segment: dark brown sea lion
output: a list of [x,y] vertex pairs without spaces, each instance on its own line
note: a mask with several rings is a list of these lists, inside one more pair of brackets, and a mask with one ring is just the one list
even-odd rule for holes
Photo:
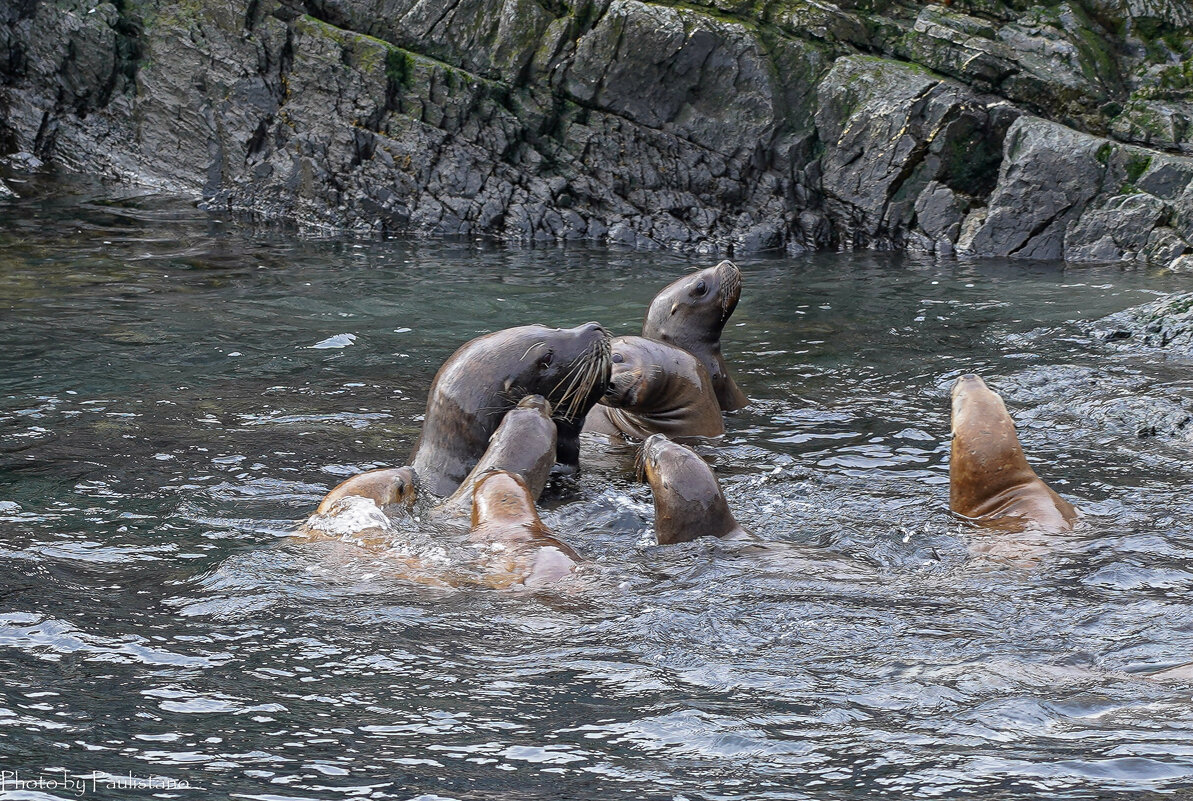
[[486,548],[487,553],[483,556],[485,583],[492,587],[503,588],[518,584],[534,588],[557,582],[573,572],[581,560],[572,549],[554,537],[540,519],[530,490],[521,476],[502,470],[484,473],[476,482],[473,493],[472,522],[469,540]]
[[721,409],[728,411],[744,408],[750,403],[729,374],[721,350],[720,336],[739,300],[742,280],[740,270],[731,262],[726,260],[713,267],[687,275],[664,288],[652,301],[643,323],[642,336],[681,347],[699,358],[709,372]]
[[349,496],[355,496],[370,499],[380,508],[400,504],[409,508],[414,502],[417,490],[417,482],[414,470],[409,465],[397,468],[376,469],[355,475],[333,488],[322,500],[316,510],[315,514],[328,514],[337,502]]
[[556,461],[568,468],[578,468],[579,434],[586,414],[604,393],[610,374],[609,333],[594,321],[572,329],[554,329],[539,325],[511,328],[474,339],[459,348],[440,368],[430,388],[422,430],[411,459],[423,490],[437,496],[451,495],[480,458],[505,414],[526,395],[541,394],[551,403],[557,428]]
[[634,336],[613,338],[611,345],[612,371],[608,389],[598,405],[594,406],[586,418],[583,430],[641,440],[657,432],[673,437],[715,437],[724,433],[724,421],[711,379],[703,365],[696,357],[678,346]]
[[707,463],[691,449],[671,441],[664,434],[654,434],[642,444],[641,467],[651,487],[654,501],[656,538],[659,544],[670,544],[689,541],[704,536],[738,539],[750,538],[749,533],[740,526],[730,511],[718,481]]
[[1043,482],[1028,464],[1016,434],[1014,425],[1002,399],[976,375],[962,375],[952,388],[952,441],[950,463],[950,504],[952,511],[986,527],[1012,531],[1030,530],[1056,533],[1070,531],[1078,520],[1078,511]]
[[480,460],[452,495],[432,512],[438,515],[465,515],[471,513],[474,485],[484,473],[494,470],[503,470],[519,475],[525,482],[533,500],[538,500],[547,482],[556,457],[557,427],[551,416],[551,405],[540,395],[532,395],[524,398],[507,413],[491,438],[488,447]]

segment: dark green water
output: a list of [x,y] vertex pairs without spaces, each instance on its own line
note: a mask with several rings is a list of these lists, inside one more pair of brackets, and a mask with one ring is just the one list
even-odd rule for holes
[[[437,591],[405,582],[380,558],[286,537],[332,485],[356,470],[407,461],[433,371],[460,343],[482,332],[533,322],[565,327],[596,319],[618,333],[634,333],[653,292],[699,262],[678,256],[578,249],[505,250],[451,242],[314,241],[217,220],[180,203],[49,184],[23,187],[32,198],[0,207],[0,771],[27,783],[90,775],[86,797],[662,799],[1107,798],[1133,790],[1185,794],[1193,787],[1193,683],[1152,674],[1193,659],[1193,510],[1188,439],[1135,436],[1129,421],[1070,414],[1067,397],[1157,393],[1176,400],[1193,394],[1188,366],[1091,346],[1082,324],[1180,287],[1177,276],[1116,269],[918,260],[871,254],[742,260],[744,290],[724,347],[752,407],[730,417],[724,444],[706,451],[741,522],[777,547],[764,554],[737,553],[708,542],[651,547],[651,497],[618,455],[590,441],[580,484],[548,491],[543,519],[591,563],[566,591],[530,596],[484,590]],[[1004,392],[1038,472],[1087,513],[1083,529],[1033,571],[968,555],[973,535],[947,513],[948,384],[974,370]],[[0,775],[0,799],[80,797],[66,786],[34,788]],[[104,776],[129,776],[191,788],[106,787]]]

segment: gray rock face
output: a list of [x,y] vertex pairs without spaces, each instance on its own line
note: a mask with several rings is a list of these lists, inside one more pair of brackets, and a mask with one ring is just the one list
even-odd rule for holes
[[1019,119],[1007,134],[998,182],[984,217],[962,249],[971,254],[1083,261],[1151,260],[1166,264],[1191,248],[1193,211],[1193,160],[1160,154],[1122,145],[1035,118]]
[[1083,0],[1021,11],[1027,4],[963,3],[968,13],[934,5],[905,9],[869,2],[754,4],[739,0],[708,0],[672,5],[636,0],[213,0],[204,4],[181,0],[18,0],[0,10],[0,156],[26,151],[51,163],[195,195],[213,207],[241,209],[324,228],[494,236],[519,241],[587,240],[705,252],[866,247],[1046,258],[1175,262],[1193,249],[1187,92],[1193,81],[1182,23],[1187,10],[1175,0]]
[[979,97],[963,85],[942,78],[915,66],[865,56],[839,59],[820,85],[820,106],[816,115],[817,130],[826,148],[821,163],[825,207],[846,247],[869,246],[896,248],[918,245],[932,251],[937,241],[956,243],[963,213],[971,206],[982,203],[993,187],[991,168],[1001,159],[1001,142],[1016,112],[1008,106]]

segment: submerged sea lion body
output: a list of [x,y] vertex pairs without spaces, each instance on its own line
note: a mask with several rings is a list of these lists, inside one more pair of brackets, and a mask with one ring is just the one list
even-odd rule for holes
[[743,408],[750,403],[729,374],[721,350],[720,338],[724,327],[737,305],[741,289],[741,271],[731,262],[726,260],[713,267],[690,274],[670,284],[657,294],[647,311],[642,330],[643,337],[675,345],[691,353],[703,363],[712,380],[720,407],[727,412]]
[[341,499],[352,496],[370,499],[380,508],[398,504],[402,504],[408,508],[413,504],[417,490],[417,482],[414,470],[409,465],[397,468],[386,468],[369,471],[355,475],[333,488],[322,500],[316,510],[315,514],[328,514]]
[[526,395],[538,394],[550,401],[557,430],[556,462],[574,470],[579,464],[579,434],[585,415],[605,391],[609,376],[609,333],[598,324],[590,323],[570,329],[555,329],[534,325],[507,329],[474,339],[459,348],[439,369],[430,388],[422,430],[411,460],[424,490],[440,497],[453,493],[487,449],[490,438],[507,412]]
[[551,405],[540,395],[532,395],[524,398],[506,414],[490,439],[489,445],[477,464],[451,496],[432,512],[441,515],[462,515],[471,513],[474,485],[484,473],[494,470],[504,470],[520,476],[524,481],[533,500],[537,500],[545,487],[556,458],[557,428],[551,417]]
[[336,539],[369,548],[383,549],[392,545],[394,532],[387,512],[399,506],[409,512],[416,498],[417,480],[414,471],[408,466],[397,468],[378,469],[355,475],[335,487],[325,496],[314,513],[300,527],[297,533],[310,539]]
[[613,338],[611,345],[612,372],[607,393],[587,416],[583,430],[632,439],[644,439],[655,433],[664,433],[672,437],[716,437],[724,433],[724,421],[711,379],[702,363],[688,351],[668,343],[632,336]]
[[648,438],[642,445],[641,466],[652,489],[655,511],[655,530],[658,543],[662,545],[689,541],[702,536],[711,536],[729,539],[750,538],[749,534],[732,515],[718,481],[707,463],[691,449],[669,440],[665,435],[655,434]]
[[526,482],[514,473],[496,469],[479,476],[473,491],[472,524],[468,539],[487,549],[485,577],[490,587],[503,588],[518,584],[534,588],[554,583],[572,574],[581,560],[571,548],[554,537],[540,519]]
[[1028,529],[1056,533],[1072,530],[1079,517],[1078,511],[1043,482],[1028,464],[1003,400],[976,375],[963,375],[955,382],[952,392],[952,441],[950,463],[950,506],[952,511],[986,527],[1014,530]]

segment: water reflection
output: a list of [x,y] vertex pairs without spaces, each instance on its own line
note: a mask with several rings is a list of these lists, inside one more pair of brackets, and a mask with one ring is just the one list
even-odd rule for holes
[[[548,490],[543,521],[593,563],[564,589],[531,597],[405,582],[383,559],[335,542],[294,543],[287,534],[345,474],[407,460],[433,371],[459,343],[482,332],[531,321],[566,327],[596,318],[618,332],[634,331],[654,290],[694,264],[679,256],[567,248],[509,251],[469,243],[312,241],[197,214],[184,204],[50,183],[5,209],[0,234],[0,645],[0,767],[187,778],[205,794],[260,798],[596,797],[864,799],[879,795],[1096,798],[1121,790],[1178,791],[1193,784],[1193,704],[1179,668],[1193,652],[1187,434],[1180,421],[1190,386],[1181,366],[1097,349],[1083,323],[1178,287],[1178,277],[1113,269],[926,261],[872,254],[744,261],[743,299],[723,340],[737,380],[756,403],[730,417],[724,443],[707,449],[737,518],[770,545],[744,548],[713,542],[651,546],[652,507],[624,454],[589,441],[583,480]],[[966,371],[981,371],[1008,400],[1036,470],[1086,511],[1086,528],[1033,572],[968,556],[970,534],[947,514],[948,384]]]

